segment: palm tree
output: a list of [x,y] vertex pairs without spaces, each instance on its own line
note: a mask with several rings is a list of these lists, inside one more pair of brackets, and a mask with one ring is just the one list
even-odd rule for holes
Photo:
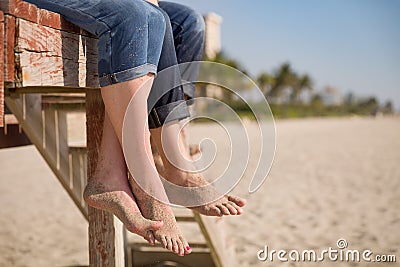
[[309,75],[305,74],[299,77],[295,74],[294,75],[291,96],[291,102],[298,102],[298,98],[302,91],[305,90],[309,90],[311,91],[313,86],[313,82]]
[[275,81],[271,89],[268,93],[269,96],[273,97],[277,97],[281,95],[282,90],[293,85],[293,83],[295,76],[290,65],[290,63],[285,63],[281,65],[276,73],[275,77]]
[[382,108],[382,112],[385,114],[393,114],[394,112],[394,110],[393,105],[391,101],[386,101],[386,102]]
[[[246,75],[248,73],[242,66],[240,62],[227,56],[223,52],[219,52],[213,59],[209,59],[205,58],[204,60],[223,64],[228,66],[236,70],[228,68],[224,68],[219,65],[212,65],[207,64],[201,65],[201,69],[200,74],[207,78],[208,81],[218,81],[218,83],[223,83],[223,87],[219,87],[222,91],[223,99],[228,103],[232,103],[235,98],[235,92],[250,89],[254,86],[249,79],[245,78],[246,76],[242,75],[238,75],[237,70],[241,72]],[[234,91],[233,93],[228,89],[233,89]]]
[[275,82],[275,78],[268,73],[267,72],[263,72],[259,74],[257,78],[257,83],[260,88],[265,95],[266,95]]

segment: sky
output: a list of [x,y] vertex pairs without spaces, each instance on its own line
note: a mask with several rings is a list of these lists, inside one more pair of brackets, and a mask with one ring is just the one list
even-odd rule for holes
[[223,19],[221,26],[222,49],[227,55],[240,61],[253,77],[263,71],[272,72],[282,63],[289,62],[298,73],[307,73],[313,78],[315,90],[320,90],[328,85],[337,88],[343,95],[351,91],[360,97],[377,96],[381,103],[390,100],[394,103],[396,108],[400,111],[400,0],[238,0],[170,0],[190,6],[204,14],[211,12],[218,13]]

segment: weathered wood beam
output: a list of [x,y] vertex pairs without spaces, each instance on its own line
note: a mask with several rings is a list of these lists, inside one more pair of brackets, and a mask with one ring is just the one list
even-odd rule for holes
[[6,84],[5,89],[5,93],[8,94],[25,94],[29,93],[40,94],[51,94],[58,93],[56,94],[73,93],[86,93],[87,90],[96,90],[100,88],[96,87],[89,87],[67,86],[36,86],[14,87],[8,87]]
[[15,57],[14,53],[15,43],[15,18],[9,15],[5,15],[5,31],[4,48],[5,52],[4,63],[5,64],[4,71],[4,81],[7,82],[14,82],[15,80]]
[[18,18],[16,22],[16,36],[14,52],[15,52],[16,82],[18,87],[35,86],[64,86],[87,87],[98,87],[97,60],[97,39],[78,34],[71,33],[38,24],[22,19]]
[[197,222],[210,250],[211,256],[216,267],[220,267],[235,266],[234,257],[232,251],[233,247],[229,248],[226,242],[226,237],[223,230],[225,228],[223,225],[224,221],[219,218],[203,216],[196,212],[193,212],[194,217]]
[[[107,266],[111,267],[118,266],[124,266],[124,254],[123,239],[121,225],[115,221],[114,216],[110,213],[95,209],[89,207],[89,258],[90,266]],[[104,107],[99,90],[88,90],[86,95],[87,137],[87,143],[88,163],[87,176],[89,180],[92,176],[93,177],[97,164],[101,141],[104,116]]]
[[0,9],[6,14],[13,15],[13,16],[22,18],[36,22],[37,22],[37,10],[36,6],[33,5],[28,3],[21,0],[1,0],[0,3]]
[[0,9],[0,127],[4,127],[4,15],[2,11]]
[[56,13],[51,12],[46,10],[37,8],[35,5],[25,2],[21,0],[0,0],[0,8],[5,14],[24,19],[41,25],[50,27],[68,32],[86,35],[87,36],[91,36],[91,34],[64,19],[63,17]]

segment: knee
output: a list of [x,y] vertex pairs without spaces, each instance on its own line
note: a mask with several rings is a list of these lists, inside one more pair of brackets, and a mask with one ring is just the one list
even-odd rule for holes
[[116,23],[117,25],[122,24],[127,27],[130,27],[131,31],[133,29],[159,28],[160,32],[165,32],[165,23],[166,25],[164,14],[160,10],[148,3],[143,1],[122,0],[118,8],[117,12],[119,18],[121,18],[119,22]]
[[172,36],[172,31],[170,19],[169,15],[163,10],[160,8],[158,8],[157,11],[159,11],[159,22],[160,26],[162,24],[165,29],[166,35],[169,31],[170,32]]
[[162,9],[160,8],[156,9],[160,12],[163,18],[165,23],[170,23],[170,20],[169,15]]
[[194,10],[190,10],[187,20],[188,24],[187,29],[188,32],[194,34],[204,36],[205,32],[205,24],[203,16],[198,12]]
[[165,34],[166,26],[166,21],[169,21],[168,16],[166,18],[163,12],[159,9],[152,7],[148,12],[149,14],[147,15],[149,22],[148,20],[149,25],[149,29],[152,29],[153,31],[157,31],[163,35]]

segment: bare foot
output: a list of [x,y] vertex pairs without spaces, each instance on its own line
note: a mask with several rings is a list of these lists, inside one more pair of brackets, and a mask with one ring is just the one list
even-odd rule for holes
[[132,190],[137,200],[138,205],[144,217],[151,220],[163,220],[163,226],[157,230],[153,230],[154,238],[161,243],[163,247],[181,256],[184,256],[184,254],[188,254],[192,251],[190,247],[185,239],[179,229],[172,210],[170,206],[157,200],[143,191],[132,177],[130,175],[129,180]]
[[155,245],[155,239],[152,231],[159,229],[163,226],[163,222],[159,221],[152,221],[143,217],[136,203],[129,186],[127,177],[122,175],[111,175],[111,173],[106,173],[107,176],[102,176],[98,175],[89,180],[83,195],[86,202],[89,206],[109,212],[113,214],[119,218],[130,232],[140,235],[151,244]]
[[[188,152],[185,133],[178,124],[170,124],[151,130],[151,139],[159,154],[162,160],[163,168],[158,168],[159,174],[171,183],[185,187],[203,187],[209,183],[198,174],[182,170],[176,167],[171,163],[170,158],[178,166],[183,166],[188,170],[196,170],[195,166],[190,162],[191,156]],[[242,207],[246,204],[245,200],[238,197],[227,195],[222,195],[214,188],[205,190],[192,190],[189,195],[191,199],[199,200],[198,203],[209,203],[202,206],[188,207],[206,216],[240,215],[243,212]],[[217,199],[209,204],[210,199]],[[166,154],[167,150],[170,160]],[[177,196],[184,198],[188,196]]]
[[[225,195],[220,197],[213,202],[201,206],[191,207],[188,208],[194,210],[202,214],[208,216],[238,215],[242,215],[243,211],[242,207],[246,205],[246,200],[239,197],[229,195]],[[209,184],[201,175],[194,173],[184,171],[177,168],[170,164],[167,164],[159,174],[170,182],[180,186],[189,187],[199,187],[204,186]],[[213,192],[205,192],[208,196],[194,196],[192,197],[200,200],[209,198],[211,196],[218,196],[220,195],[215,188]],[[194,189],[193,194],[203,194],[195,190]]]

